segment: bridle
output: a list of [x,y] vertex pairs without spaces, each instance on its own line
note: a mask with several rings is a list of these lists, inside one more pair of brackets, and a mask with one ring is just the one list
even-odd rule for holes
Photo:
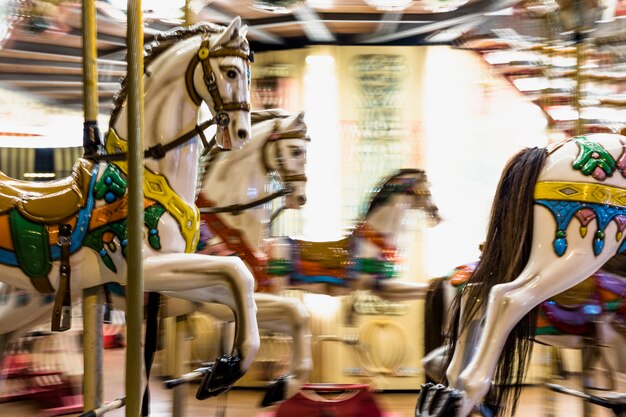
[[[187,91],[194,104],[200,106],[203,100],[195,88],[193,81],[193,76],[196,66],[201,62],[204,74],[203,79],[212,99],[216,113],[213,118],[196,125],[189,131],[165,144],[158,143],[144,151],[144,158],[149,158],[157,160],[164,158],[169,151],[182,145],[195,137],[199,136],[204,147],[203,155],[207,154],[215,145],[215,138],[208,141],[203,131],[211,125],[228,126],[231,119],[228,111],[250,111],[250,102],[224,102],[219,91],[215,75],[208,59],[215,57],[235,56],[244,59],[248,64],[254,61],[254,55],[252,51],[247,51],[242,48],[229,48],[223,47],[208,49],[209,41],[204,38],[198,51],[190,61],[185,74],[185,83]],[[97,161],[122,161],[127,159],[129,152],[118,152],[106,154],[93,153],[85,154],[83,158]]]
[[[289,139],[303,139],[310,142],[310,139],[303,130],[290,132],[279,133],[278,130],[280,124],[278,120],[274,126],[273,131],[263,145],[262,150],[262,162],[267,173],[275,171],[278,173],[282,181],[286,186],[266,196],[256,199],[244,204],[234,204],[226,206],[203,205],[202,203],[197,201],[197,205],[201,214],[214,214],[221,213],[238,214],[243,211],[263,205],[279,197],[285,196],[293,193],[292,182],[306,182],[308,177],[304,174],[290,175],[285,174],[284,161],[281,157],[279,148],[277,148],[277,155],[278,165],[277,169],[273,169],[267,161],[267,147],[269,143]],[[277,212],[273,214],[270,222],[274,219],[276,214],[281,212],[283,208],[279,208]],[[198,198],[200,200],[201,192]]]
[[273,132],[263,145],[262,152],[262,161],[266,172],[276,171],[280,176],[284,183],[288,184],[294,182],[307,182],[308,178],[305,174],[289,175],[285,167],[285,159],[282,154],[282,150],[278,145],[276,148],[276,161],[277,167],[274,169],[268,161],[268,149],[270,144],[283,140],[296,139],[304,140],[310,142],[311,138],[307,135],[305,130],[299,130],[284,132],[278,132],[280,121],[276,121]]

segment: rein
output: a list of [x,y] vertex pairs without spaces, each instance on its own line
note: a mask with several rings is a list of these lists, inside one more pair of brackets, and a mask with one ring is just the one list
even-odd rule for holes
[[217,208],[212,201],[200,194],[197,198],[196,203],[200,209],[202,218],[213,233],[218,236],[223,243],[231,250],[235,251],[251,268],[254,276],[259,286],[259,289],[268,287],[269,283],[266,271],[267,257],[258,252],[255,252],[240,230],[235,228],[230,227],[217,215],[221,211],[212,211],[207,209],[213,208]]
[[395,261],[398,257],[398,250],[395,246],[388,243],[387,239],[384,235],[367,224],[361,221],[356,227],[353,233],[355,236],[363,238],[378,247],[381,251],[384,259],[390,261]]
[[[156,160],[161,159],[166,156],[167,152],[189,141],[197,135],[200,137],[205,149],[202,154],[206,154],[215,144],[215,137],[208,141],[203,131],[210,126],[217,123],[220,124],[216,117],[195,126],[194,128],[175,139],[163,145],[158,143],[144,151],[144,158],[151,158]],[[119,152],[110,154],[101,154],[95,153],[85,154],[82,158],[98,161],[122,161],[127,159],[128,152]]]
[[200,201],[196,201],[201,214],[206,214],[229,213],[238,214],[246,210],[260,206],[273,200],[279,197],[285,196],[294,192],[289,188],[283,188],[271,194],[244,204],[239,204],[239,203],[221,207],[217,207],[210,205],[205,206],[205,205],[200,206]]

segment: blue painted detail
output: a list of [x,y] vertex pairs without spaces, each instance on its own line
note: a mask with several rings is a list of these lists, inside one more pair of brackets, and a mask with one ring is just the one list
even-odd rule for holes
[[297,281],[309,283],[327,283],[335,285],[344,286],[346,285],[346,281],[336,277],[332,276],[324,275],[310,276],[297,273],[292,273],[291,278],[292,280]]
[[127,239],[123,239],[121,243],[122,248],[123,247],[126,247],[128,245],[128,241]]
[[583,306],[583,312],[588,315],[598,315],[602,313],[602,309],[601,309],[600,305],[595,305],[587,304]]
[[105,194],[104,199],[106,203],[112,203],[116,200],[116,196],[113,192],[109,191],[108,190]]
[[597,256],[598,255],[601,253],[604,247],[605,242],[604,239],[594,238],[593,246],[594,250],[594,254]]
[[153,236],[158,234],[158,230],[156,229],[150,229],[149,234]]
[[0,249],[0,263],[3,264],[13,266],[19,266],[17,259],[16,253],[14,252],[3,249]]
[[107,250],[104,248],[102,248],[102,250],[101,248],[99,252],[100,256],[102,256],[103,257],[107,255]]
[[556,238],[553,243],[554,249],[556,253],[559,257],[563,255],[565,252],[567,248],[567,242],[566,238]]
[[[606,228],[611,221],[618,215],[626,215],[626,207],[621,207],[601,204],[571,201],[547,200],[536,200],[535,204],[541,205],[547,208],[553,215],[557,224],[557,230],[563,231],[566,230],[573,217],[578,211],[584,208],[591,209],[596,216],[595,220],[597,225],[598,231],[602,232],[601,237],[605,232]],[[555,252],[558,256],[562,256],[565,252],[567,247],[566,237],[561,238],[555,238],[553,245]],[[598,238],[597,233],[593,240],[593,248],[595,255],[599,255],[604,248],[604,238]],[[620,247],[619,251],[626,249],[626,244],[623,242]],[[562,238],[565,242],[560,242]]]
[[[88,196],[89,194],[89,197],[85,207],[78,212],[77,222],[73,231],[70,246],[70,255],[81,249],[83,240],[88,230],[88,228],[94,206],[93,188],[95,186],[98,169],[98,164],[93,169]],[[56,245],[50,245],[50,251],[52,260],[56,260],[60,259],[60,246]]]
[[53,294],[47,294],[43,296],[42,303],[45,304],[50,304],[55,301],[55,295]]
[[111,185],[113,181],[110,176],[106,176],[108,177],[105,177],[104,181],[106,185]]

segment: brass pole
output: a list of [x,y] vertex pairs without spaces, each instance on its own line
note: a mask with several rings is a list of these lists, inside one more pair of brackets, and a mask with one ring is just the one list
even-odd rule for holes
[[143,74],[144,70],[143,49],[144,40],[143,31],[142,0],[128,0],[127,41],[128,55],[128,100],[127,104],[128,120],[128,154],[129,172],[128,195],[129,200],[128,223],[128,246],[127,257],[128,263],[127,308],[128,318],[127,327],[126,374],[126,417],[136,417],[140,414],[143,385],[142,370],[143,358],[141,341],[143,314],[143,295],[144,291],[143,254],[143,175],[144,85]]
[[[103,367],[103,341],[101,288],[92,288],[83,290],[83,354],[84,368],[83,385],[84,411],[95,409],[102,405],[103,391],[102,371]],[[82,0],[82,23],[83,35],[82,39],[83,57],[83,101],[85,130],[89,123],[96,127],[98,112],[98,103],[96,29],[96,15],[95,0]],[[97,130],[91,132],[92,138],[99,142]]]

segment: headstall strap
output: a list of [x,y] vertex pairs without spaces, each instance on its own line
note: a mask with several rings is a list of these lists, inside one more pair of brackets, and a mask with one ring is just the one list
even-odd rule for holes
[[[253,62],[253,55],[240,49],[224,47],[210,50],[208,40],[203,40],[197,55],[201,63],[204,74],[204,81],[213,101],[213,106],[217,114],[216,117],[229,111],[250,111],[250,102],[224,102],[219,92],[215,74],[212,69],[210,64],[209,59],[213,57],[223,57],[232,56],[241,58],[249,62]],[[193,81],[187,83],[188,91],[190,86],[195,92],[189,94],[193,97],[199,97],[199,95],[193,86]],[[230,119],[226,113],[227,120],[224,124],[217,122],[223,126],[228,124]],[[195,69],[194,59],[191,64]],[[222,120],[225,118],[222,115]]]
[[60,280],[55,299],[52,317],[52,331],[65,331],[70,329],[71,325],[71,288],[70,283],[71,269],[69,260],[70,256],[70,248],[72,231],[70,224],[64,224],[59,226],[59,232],[58,243],[61,248]]

